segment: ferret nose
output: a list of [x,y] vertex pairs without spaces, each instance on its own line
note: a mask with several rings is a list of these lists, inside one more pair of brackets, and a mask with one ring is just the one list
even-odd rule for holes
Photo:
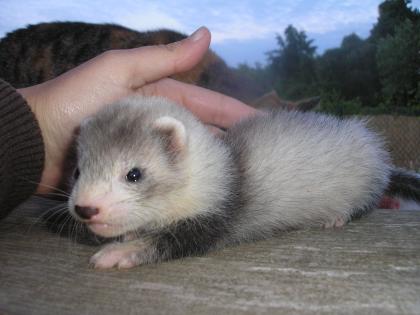
[[87,207],[75,205],[75,212],[83,219],[89,219],[93,216],[99,213],[99,209],[97,208]]

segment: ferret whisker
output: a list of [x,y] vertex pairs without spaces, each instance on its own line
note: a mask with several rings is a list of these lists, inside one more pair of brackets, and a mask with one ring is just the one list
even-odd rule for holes
[[75,226],[76,224],[76,233],[75,238],[76,236],[76,242],[77,242],[81,239],[77,238],[82,235],[84,235],[84,225],[81,224],[81,222],[76,221]]
[[79,236],[83,236],[85,231],[85,227],[87,227],[82,222],[76,221],[75,222],[75,242],[78,242],[80,240]]
[[51,196],[56,197],[54,196],[62,197],[68,199],[70,196],[70,194],[68,193],[65,194],[60,192],[51,192],[47,193],[43,193],[42,195],[39,196],[42,197],[47,198]]
[[70,243],[75,243],[74,237],[75,237],[76,232],[76,228],[78,224],[78,221],[74,222],[69,217],[68,220],[72,222],[69,223],[69,227],[70,227],[68,231],[68,235],[67,235],[70,240]]
[[[46,216],[40,217],[37,222],[41,221],[45,222],[46,225],[51,227],[55,227],[57,225],[56,222],[59,221],[60,221],[61,217],[67,213],[67,209],[66,208],[62,208],[54,210],[54,212],[50,213]],[[50,222],[51,218],[55,217],[54,222]]]
[[37,218],[37,222],[40,219],[44,218],[47,213],[51,212],[52,216],[57,210],[62,210],[63,204],[61,203],[49,208],[48,208],[44,210],[36,216]]
[[45,195],[37,194],[35,194],[31,196],[31,199],[36,199],[44,201],[50,201],[50,199],[45,197]]
[[45,187],[53,190],[54,191],[63,193],[65,196],[69,197],[70,195],[69,193],[65,191],[54,186],[45,184],[38,182],[30,180],[22,176],[21,177],[22,179],[30,183],[35,184],[39,186]]
[[61,215],[60,220],[62,220],[63,220],[61,224],[59,225],[58,234],[60,236],[62,236],[63,231],[66,226],[68,226],[69,220],[70,222],[72,218],[71,215],[66,212],[65,214],[64,212],[64,218],[62,219],[63,215]]
[[[67,223],[69,219],[67,215],[67,213],[62,213],[59,218],[54,222],[54,229],[55,232],[59,237],[62,237],[63,230],[67,225]],[[58,220],[59,222],[60,223],[55,223]],[[62,238],[59,238],[59,239],[60,240]]]
[[182,245],[175,233],[173,232],[169,229],[167,229],[167,231],[173,238],[178,246],[178,247],[182,249]]
[[77,227],[79,223],[78,221],[74,221],[73,223],[72,221],[71,227],[69,233],[70,231],[70,233],[69,237],[72,243],[76,243],[77,241],[76,242],[77,236]]
[[35,219],[31,224],[28,230],[28,233],[30,233],[31,229],[42,221],[46,222],[52,217],[55,215],[56,215],[61,212],[65,212],[66,210],[66,208],[61,208],[63,207],[62,203],[51,208],[45,210],[41,213],[35,217]]
[[[93,234],[94,238],[97,243],[100,243],[100,241],[97,235],[95,234]],[[88,229],[85,224],[84,227],[86,229]]]
[[[65,203],[61,203],[51,208],[49,208],[45,211],[43,212],[45,213],[50,211],[53,216],[56,212],[61,211],[59,212],[64,211],[65,211],[69,210],[67,208],[67,204]],[[45,218],[48,219],[48,217]]]

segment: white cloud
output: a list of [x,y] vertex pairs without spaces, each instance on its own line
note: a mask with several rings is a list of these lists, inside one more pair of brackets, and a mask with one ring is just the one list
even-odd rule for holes
[[139,30],[162,28],[172,28],[186,33],[190,33],[200,26],[205,25],[209,27],[213,34],[213,43],[220,43],[232,40],[241,41],[272,38],[274,33],[282,33],[287,25],[291,24],[312,34],[324,34],[353,25],[356,30],[359,24],[373,23],[377,15],[377,6],[382,0],[366,0],[362,2],[358,0],[318,0],[314,1],[306,0],[262,0],[258,2],[252,0],[234,1],[208,0],[204,1],[182,0],[167,0],[151,1],[139,0],[67,1],[26,0],[22,1],[3,1],[0,13],[0,34],[31,23],[59,20],[74,20],[99,23],[103,22],[116,23]]
[[338,2],[332,1],[327,1],[320,3],[314,7],[311,11],[303,15],[298,15],[294,23],[296,27],[301,28],[308,32],[315,34],[323,34],[339,30],[339,29],[350,25],[354,25],[356,29],[361,24],[374,23],[378,15],[377,10],[378,1],[366,1],[362,4],[358,1],[349,1],[351,0]]
[[161,28],[165,28],[174,29],[179,31],[184,32],[188,29],[181,21],[169,15],[161,10],[159,10],[152,8],[147,11],[147,15],[140,14],[134,11],[133,13],[127,12],[121,12],[113,16],[113,22],[131,28],[138,30],[147,30]]
[[157,2],[124,0],[118,1],[60,1],[54,2],[46,0],[27,0],[23,1],[11,1],[4,4],[0,13],[0,36],[5,32],[31,24],[54,21],[80,21],[98,23],[115,23],[139,30],[146,30],[158,28],[169,28],[181,31],[187,31],[188,27],[179,19],[173,16],[170,11],[162,10],[162,5],[158,5]]
[[[327,45],[335,45],[344,32],[354,31],[360,35],[359,31],[363,29],[364,35],[376,20],[377,14],[377,7],[383,0],[262,0],[258,1],[252,0],[138,0],[64,0],[60,1],[44,0],[0,0],[1,7],[0,14],[0,38],[7,32],[23,27],[28,24],[53,21],[80,21],[96,23],[117,23],[140,31],[161,28],[170,28],[189,34],[200,26],[205,25],[212,31],[212,42],[220,47],[228,47],[233,51],[237,60],[243,60],[248,50],[254,50],[256,43],[275,43],[274,34],[278,33],[282,34],[287,25],[292,24],[300,30],[306,31],[312,39],[323,38],[334,38]],[[412,6],[419,8],[420,0],[412,0]],[[248,49],[237,47],[253,47]],[[270,49],[267,45],[265,51]]]
[[243,15],[235,14],[230,16],[228,20],[217,23],[210,26],[212,31],[212,42],[217,43],[223,42],[229,40],[245,40],[266,38],[266,36],[272,32],[269,25],[265,25],[257,22],[253,16],[247,15]]

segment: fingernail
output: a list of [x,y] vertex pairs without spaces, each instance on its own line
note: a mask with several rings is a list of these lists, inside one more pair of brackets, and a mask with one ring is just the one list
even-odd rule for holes
[[205,32],[205,27],[201,27],[195,31],[191,36],[190,34],[190,39],[193,41],[197,41],[201,39],[204,36]]

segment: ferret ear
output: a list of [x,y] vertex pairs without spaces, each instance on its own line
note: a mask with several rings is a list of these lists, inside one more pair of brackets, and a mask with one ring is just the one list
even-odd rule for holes
[[154,131],[158,133],[165,142],[165,146],[169,153],[177,156],[186,150],[187,146],[187,136],[186,129],[183,123],[175,118],[168,116],[158,118],[153,125]]

